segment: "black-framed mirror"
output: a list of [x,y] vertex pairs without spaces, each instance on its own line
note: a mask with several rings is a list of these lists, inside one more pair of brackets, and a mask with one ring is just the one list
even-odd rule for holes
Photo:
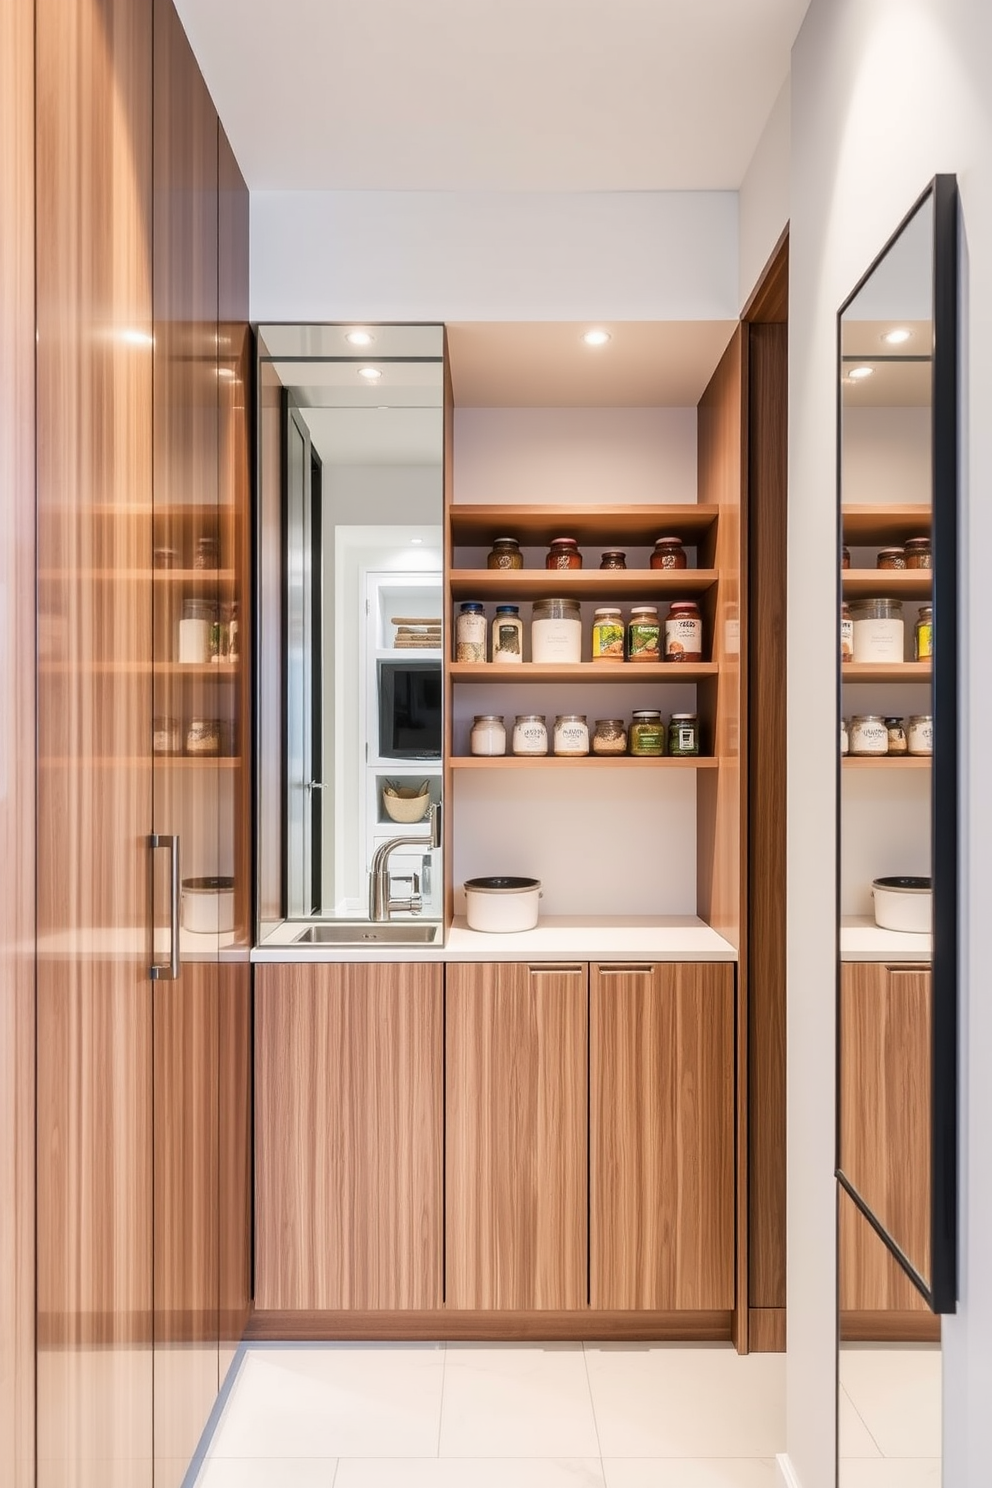
[[841,743],[838,783],[837,1155],[842,1337],[846,1295],[877,1310],[879,1336],[886,1336],[883,1312],[910,1317],[910,1306],[890,1303],[908,1278],[917,1307],[952,1313],[957,1295],[958,713],[958,506],[957,451],[958,203],[955,177],[939,174],[927,187],[838,312],[838,467],[841,645],[838,685]]

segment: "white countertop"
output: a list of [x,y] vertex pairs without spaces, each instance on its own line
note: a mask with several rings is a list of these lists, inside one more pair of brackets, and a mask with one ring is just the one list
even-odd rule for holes
[[251,954],[256,963],[377,961],[381,962],[440,961],[452,962],[602,960],[733,962],[738,958],[733,946],[698,917],[614,917],[594,922],[582,917],[548,917],[533,931],[510,934],[488,934],[469,930],[464,919],[456,918],[444,944],[302,945],[293,942],[302,929],[298,922],[283,922]]
[[877,926],[872,917],[847,916],[841,919],[840,946],[841,960],[845,962],[869,961],[888,962],[928,962],[932,955],[932,938],[930,934],[919,934],[886,930]]

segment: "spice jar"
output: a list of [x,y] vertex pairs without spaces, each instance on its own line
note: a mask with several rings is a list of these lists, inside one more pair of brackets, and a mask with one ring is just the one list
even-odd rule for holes
[[652,710],[640,710],[633,713],[629,734],[629,743],[630,755],[638,757],[660,757],[664,755],[665,747],[665,729],[660,712]]
[[885,663],[902,662],[904,658],[904,636],[903,605],[901,601],[886,599],[867,599],[851,605],[854,635],[853,646],[855,663]]
[[221,752],[221,722],[217,719],[207,719],[193,718],[190,722],[187,732],[186,743],[186,754],[200,756],[218,756]]
[[842,757],[847,756],[850,750],[850,744],[847,720],[842,717],[840,721],[840,751]]
[[665,624],[665,659],[670,662],[689,663],[703,661],[702,633],[702,621],[697,604],[691,601],[677,601],[672,603]]
[[519,606],[506,604],[496,606],[496,613],[492,626],[492,659],[495,664],[516,664],[522,662],[523,642],[523,623],[519,616]]
[[219,546],[217,538],[211,535],[204,535],[199,538],[194,556],[193,566],[195,570],[216,570],[219,566]]
[[841,550],[841,570],[849,570],[851,566],[851,557],[849,548],[845,544]]
[[853,757],[873,757],[886,755],[888,751],[888,731],[881,715],[857,715],[852,718],[850,730],[850,752]]
[[915,625],[914,642],[914,653],[916,661],[932,659],[933,651],[933,613],[932,606],[921,606],[918,613],[919,617]]
[[841,605],[840,636],[840,650],[842,662],[851,662],[854,658],[853,625],[849,604],[845,601]]
[[479,663],[486,661],[486,647],[487,625],[483,605],[477,602],[463,602],[456,620],[456,661],[462,663]]
[[907,569],[924,569],[928,570],[932,568],[932,554],[931,539],[925,536],[907,539],[904,544],[905,561]]
[[183,603],[182,617],[179,623],[179,652],[178,659],[181,664],[203,664],[209,662],[211,634],[215,616],[215,607],[212,602],[200,599],[186,599]]
[[908,743],[903,717],[889,717],[884,720],[888,737],[888,755],[893,756],[902,756],[908,752]]
[[492,549],[487,556],[486,565],[488,570],[518,570],[523,568],[523,559],[518,540],[512,537],[499,537],[494,540]]
[[512,739],[512,752],[514,756],[546,756],[548,752],[548,734],[545,717],[538,715],[518,715],[515,720]]
[[608,550],[603,552],[600,564],[600,570],[626,570],[626,553],[619,550]]
[[174,756],[180,754],[180,746],[179,721],[173,716],[158,716],[153,719],[153,754],[161,756]]
[[498,715],[476,715],[470,735],[470,753],[475,756],[503,756],[506,752],[506,732],[503,717]]
[[613,756],[626,754],[628,741],[626,725],[623,719],[598,719],[596,723],[591,745],[593,754],[597,756]]
[[916,757],[933,755],[933,722],[932,715],[914,715],[909,718],[907,734],[908,754]]
[[179,567],[179,554],[177,549],[165,546],[158,546],[153,549],[153,567],[158,570],[170,570]]
[[687,557],[681,541],[678,537],[670,536],[663,536],[656,540],[650,559],[650,569],[675,570],[687,568]]
[[555,598],[534,602],[531,635],[532,660],[536,663],[577,663],[581,661],[582,641],[582,625],[580,604],[576,600]]
[[573,570],[581,569],[583,565],[582,555],[574,538],[563,537],[551,540],[545,566],[550,570]]
[[890,571],[899,570],[905,570],[907,565],[905,553],[903,547],[886,547],[878,551],[876,562],[877,569]]
[[697,715],[686,713],[672,713],[668,728],[668,754],[677,757],[699,756],[699,721]]
[[620,607],[603,607],[595,609],[592,630],[592,661],[622,662],[624,658],[624,646],[625,632]]
[[660,659],[660,625],[657,606],[639,605],[632,607],[627,629],[627,660],[636,663],[657,663]]
[[586,715],[559,715],[555,721],[553,736],[553,752],[556,757],[573,758],[587,756],[590,751],[590,741]]

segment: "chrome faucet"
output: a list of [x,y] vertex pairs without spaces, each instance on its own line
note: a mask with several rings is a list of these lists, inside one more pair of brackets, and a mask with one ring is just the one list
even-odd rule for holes
[[[389,920],[395,910],[419,914],[423,906],[419,876],[412,873],[412,892],[407,898],[393,898],[390,889],[389,859],[395,849],[405,846],[425,846],[423,837],[399,836],[382,843],[376,848],[371,865],[369,891],[369,919],[375,923]],[[429,817],[431,832],[428,846],[432,850],[441,847],[441,806],[436,803],[430,807]]]

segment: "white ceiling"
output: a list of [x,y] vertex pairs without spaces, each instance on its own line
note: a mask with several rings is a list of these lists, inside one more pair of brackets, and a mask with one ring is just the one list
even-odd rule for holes
[[628,191],[737,189],[789,68],[790,50],[810,0],[364,0],[175,0],[185,28],[251,190]]

